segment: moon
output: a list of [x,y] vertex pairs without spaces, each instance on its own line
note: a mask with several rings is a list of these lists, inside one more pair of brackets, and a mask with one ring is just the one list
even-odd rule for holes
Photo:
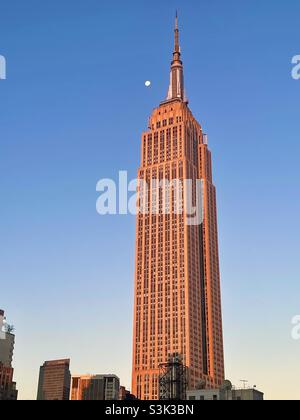
[[149,80],[145,82],[145,86],[148,87],[152,86],[151,85],[151,80],[150,82]]

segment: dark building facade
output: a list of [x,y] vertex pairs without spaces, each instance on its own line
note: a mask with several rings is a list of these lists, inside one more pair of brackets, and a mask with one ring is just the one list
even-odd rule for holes
[[16,389],[16,384],[13,380],[14,369],[11,367],[5,367],[1,362],[0,364],[0,401],[7,400],[17,400],[18,392]]
[[132,394],[131,394],[129,390],[128,390],[123,386],[121,386],[119,392],[119,399],[122,400],[136,400],[136,397]]
[[84,376],[72,376],[71,396],[71,400],[80,401],[86,401],[119,400],[120,380],[116,375],[86,375]]
[[61,359],[63,360],[47,361],[40,367],[40,371],[38,389],[37,400],[69,400],[70,392],[71,375],[70,370],[70,359]]

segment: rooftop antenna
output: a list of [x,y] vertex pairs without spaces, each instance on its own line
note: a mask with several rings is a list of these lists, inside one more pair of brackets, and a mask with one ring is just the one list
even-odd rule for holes
[[243,385],[243,389],[246,389],[246,385],[247,385],[249,381],[247,380],[240,380],[240,381]]

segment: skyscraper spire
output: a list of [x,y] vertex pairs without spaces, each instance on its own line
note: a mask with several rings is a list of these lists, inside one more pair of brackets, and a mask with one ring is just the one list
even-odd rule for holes
[[178,13],[176,10],[174,37],[174,45],[173,60],[171,65],[170,84],[167,99],[168,101],[171,100],[179,99],[186,102],[184,87],[184,83],[183,64],[181,60],[181,52],[179,38],[179,28],[178,17]]
[[178,11],[176,10],[175,27],[175,47],[174,51],[180,52],[179,39],[179,30],[178,15]]

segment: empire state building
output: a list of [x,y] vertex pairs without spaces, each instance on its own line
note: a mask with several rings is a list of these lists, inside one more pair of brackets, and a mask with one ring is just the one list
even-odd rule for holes
[[[183,65],[179,40],[178,18],[176,15],[175,32],[175,41],[168,94],[166,99],[153,111],[149,121],[149,130],[142,134],[141,161],[138,176],[140,183],[149,186],[147,195],[139,193],[139,202],[144,201],[144,206],[149,211],[139,211],[137,215],[133,355],[132,390],[139,400],[159,400],[159,366],[167,362],[174,353],[180,354],[188,372],[188,389],[196,389],[200,382],[207,388],[218,388],[224,382],[224,364],[218,240],[217,221],[216,192],[213,182],[211,153],[208,148],[207,137],[189,108],[185,93]],[[187,203],[190,193],[192,202],[197,201],[195,188],[196,182],[201,182],[201,219],[199,223],[187,223]],[[183,185],[179,193],[183,206],[183,212],[174,211],[178,204],[178,191],[175,191],[175,179]],[[168,181],[172,186],[167,195],[160,186]],[[185,180],[191,180],[192,190],[188,192]]]

